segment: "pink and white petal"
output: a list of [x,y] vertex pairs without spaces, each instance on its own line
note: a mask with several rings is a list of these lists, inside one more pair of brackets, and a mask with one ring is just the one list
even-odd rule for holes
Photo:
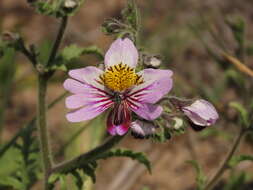
[[130,126],[129,123],[123,123],[120,125],[116,126],[116,133],[121,136],[127,133],[129,129]]
[[132,110],[134,112],[139,116],[147,120],[153,120],[160,116],[163,111],[163,108],[160,106],[147,103],[145,104],[143,104],[136,109],[134,109],[130,107]]
[[74,109],[84,106],[86,103],[87,105],[87,98],[85,94],[76,94],[69,96],[65,99],[65,103],[66,107],[70,109]]
[[189,106],[186,106],[182,108],[182,110],[185,114],[194,124],[204,126],[208,126],[214,124],[219,117],[219,116],[214,106],[206,100],[200,99],[201,100],[196,100],[194,103]]
[[86,84],[92,85],[97,87],[100,88],[104,89],[103,84],[102,86],[99,82],[98,84],[99,76],[104,73],[103,72],[102,70],[97,68],[98,67],[90,66],[84,68],[78,69],[74,69],[69,71],[69,76],[73,78]]
[[197,114],[188,110],[185,109],[183,110],[185,115],[196,125],[201,126],[209,126],[210,124],[208,121],[202,118]]
[[73,111],[69,112],[66,116],[67,120],[71,122],[78,122],[83,121],[90,120],[94,118],[103,112],[110,107],[114,103],[110,101],[106,101],[108,102],[94,103],[96,104],[92,103],[80,109]]
[[107,126],[107,130],[109,134],[113,136],[118,135],[123,136],[121,135],[125,135],[128,131],[129,129],[129,124],[122,123],[124,124],[116,125],[112,125],[114,124],[108,125]]
[[63,87],[68,91],[74,94],[83,94],[87,93],[87,89],[88,89],[91,87],[87,85],[73,79],[69,79],[69,78],[65,80],[63,84]]
[[105,67],[107,68],[116,64],[121,64],[119,63],[127,64],[129,67],[134,68],[136,67],[138,60],[138,52],[134,44],[130,39],[127,38],[123,39],[119,38],[113,42],[108,50],[105,55]]
[[122,135],[126,134],[130,126],[131,119],[131,115],[130,110],[127,109],[124,104],[122,104],[118,106],[116,105],[114,105],[114,107],[110,112],[107,119],[107,130],[109,133],[110,134],[114,136],[114,135],[118,135],[122,136]]
[[88,85],[76,80],[72,79],[66,79],[63,85],[65,89],[74,94],[82,94],[86,96],[86,98],[95,97],[100,97],[102,98],[107,97],[111,97],[111,95],[104,89],[98,88],[92,85]]
[[136,99],[140,102],[149,103],[155,103],[158,101],[172,89],[173,83],[172,77],[173,73],[171,70],[151,69],[144,69],[144,70],[138,73],[138,74],[142,76],[144,80],[144,83],[134,87],[129,93],[129,94],[132,98]]

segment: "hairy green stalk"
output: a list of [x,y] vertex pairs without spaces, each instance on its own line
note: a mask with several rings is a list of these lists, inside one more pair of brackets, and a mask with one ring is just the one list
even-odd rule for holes
[[47,124],[47,118],[46,109],[47,111],[46,103],[46,99],[47,85],[48,77],[44,75],[40,74],[38,76],[38,96],[37,125],[38,131],[39,133],[40,147],[42,162],[44,178],[44,190],[48,190],[48,185],[47,180],[49,176],[49,171],[51,170],[52,164],[52,159],[50,150],[49,146],[49,142]]
[[114,146],[120,142],[123,138],[125,136],[116,136],[112,137],[103,144],[86,153],[82,154],[79,156],[70,160],[59,164],[53,167],[50,173],[65,173],[69,172],[74,169],[78,168],[86,163],[87,163],[94,160],[99,157],[99,155],[109,150]]

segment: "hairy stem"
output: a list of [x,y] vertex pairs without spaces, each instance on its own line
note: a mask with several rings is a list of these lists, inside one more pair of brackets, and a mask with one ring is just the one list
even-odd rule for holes
[[238,147],[243,137],[247,130],[246,130],[243,128],[242,127],[239,134],[236,138],[234,142],[231,147],[231,148],[223,162],[215,174],[207,184],[204,190],[209,190],[213,189],[214,186],[219,182],[220,178],[223,174],[226,169],[227,169],[228,163],[231,159]]
[[38,77],[38,101],[37,120],[37,125],[39,134],[40,146],[42,162],[43,167],[44,181],[44,190],[48,190],[48,185],[47,180],[49,176],[49,172],[51,169],[52,165],[50,148],[49,147],[49,140],[48,135],[47,124],[46,109],[47,111],[46,102],[46,97],[47,85],[48,77],[44,75],[39,74]]
[[50,55],[48,61],[47,65],[51,65],[54,60],[57,53],[57,51],[59,47],[63,37],[65,29],[66,29],[68,18],[69,17],[65,16],[62,19],[62,20],[57,36],[55,41]]
[[79,156],[70,160],[59,164],[52,168],[51,172],[49,173],[66,173],[71,171],[72,170],[80,167],[86,163],[96,159],[101,154],[109,150],[114,146],[120,142],[123,138],[125,136],[115,136],[113,137],[112,137],[103,144],[86,153],[82,154]]

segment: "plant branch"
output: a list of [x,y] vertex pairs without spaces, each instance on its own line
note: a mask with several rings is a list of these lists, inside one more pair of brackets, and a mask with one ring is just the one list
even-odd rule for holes
[[109,139],[103,144],[90,151],[70,160],[59,164],[53,167],[50,173],[50,174],[55,173],[66,173],[72,170],[80,167],[84,164],[96,159],[101,154],[109,150],[114,146],[120,142],[123,138],[125,136],[114,136]]
[[227,169],[228,165],[228,163],[231,159],[238,147],[244,135],[244,134],[248,131],[243,128],[242,127],[239,134],[236,138],[231,148],[223,162],[215,174],[207,184],[204,190],[209,190],[213,189],[214,186],[219,182],[220,178],[223,174],[226,169]]
[[65,30],[67,25],[68,19],[67,15],[66,17],[65,15],[62,19],[60,27],[55,41],[50,55],[48,61],[47,66],[50,66],[54,60],[56,56],[57,52],[58,49],[62,40],[64,33]]
[[28,50],[25,46],[24,42],[22,38],[20,38],[18,42],[20,50],[20,52],[22,52],[29,60],[34,66],[37,64],[36,55],[35,55]]
[[37,127],[39,134],[40,148],[42,161],[44,178],[44,190],[48,190],[48,185],[47,181],[49,174],[50,169],[51,171],[52,163],[52,159],[50,150],[49,146],[49,142],[47,126],[46,104],[46,94],[47,88],[48,76],[46,75],[39,74],[38,77],[38,101],[37,120]]

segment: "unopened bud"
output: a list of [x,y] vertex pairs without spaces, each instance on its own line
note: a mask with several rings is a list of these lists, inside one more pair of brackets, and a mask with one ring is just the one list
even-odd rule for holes
[[12,43],[16,42],[20,37],[17,33],[5,32],[4,32],[1,37],[3,41],[7,42]]
[[68,9],[73,9],[77,7],[78,6],[78,2],[75,0],[66,0],[64,3],[64,7]]
[[144,54],[143,57],[143,62],[145,66],[153,68],[159,68],[162,62],[160,56],[158,55],[150,55]]
[[175,117],[171,119],[175,121],[174,122],[173,128],[176,130],[178,130],[182,128],[183,124],[183,119],[182,119],[178,117]]

